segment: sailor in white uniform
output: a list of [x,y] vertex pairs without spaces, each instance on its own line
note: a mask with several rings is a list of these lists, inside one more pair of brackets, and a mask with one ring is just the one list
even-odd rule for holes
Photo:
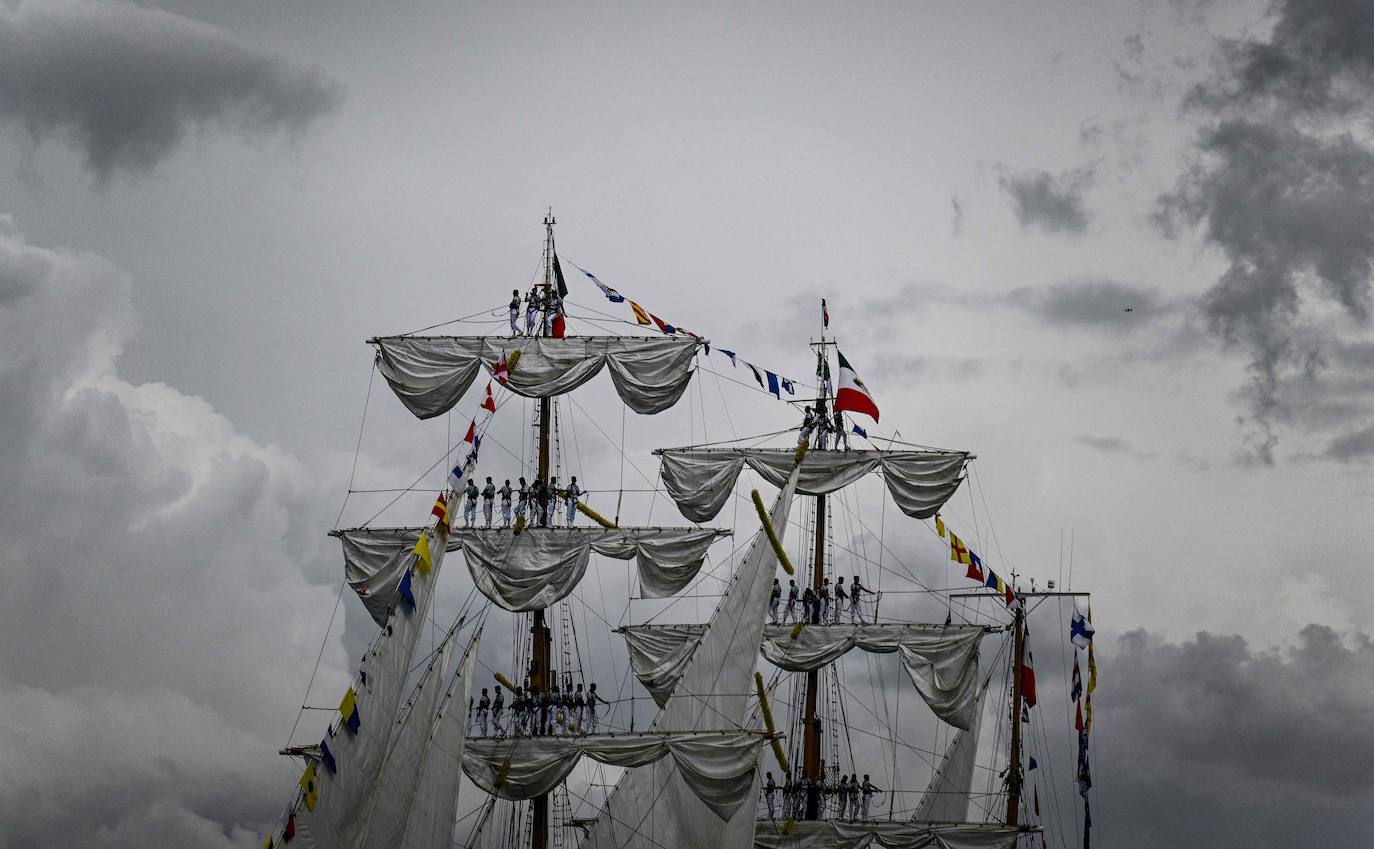
[[496,488],[491,477],[489,475],[481,492],[483,503],[483,511],[485,527],[490,528],[493,520],[493,511]]
[[576,476],[572,476],[566,491],[566,520],[569,527],[573,527],[576,511],[577,501],[582,492],[578,485]]
[[503,485],[498,491],[500,498],[500,505],[502,524],[503,529],[511,526],[512,498],[513,491],[509,479],[506,479]]
[[466,527],[472,527],[476,519],[477,501],[479,493],[477,488],[475,482],[469,479],[465,490],[464,517],[464,522]]

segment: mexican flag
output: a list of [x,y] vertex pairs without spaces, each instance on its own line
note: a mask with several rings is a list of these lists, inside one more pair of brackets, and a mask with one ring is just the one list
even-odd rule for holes
[[879,418],[879,411],[863,381],[858,377],[842,353],[837,350],[839,372],[838,387],[834,403],[835,412],[845,411],[869,415],[876,423]]

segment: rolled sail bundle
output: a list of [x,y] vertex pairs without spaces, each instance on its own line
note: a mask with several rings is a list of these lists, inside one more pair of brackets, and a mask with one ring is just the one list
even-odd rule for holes
[[[932,517],[958,489],[969,456],[968,452],[925,450],[861,450],[853,451],[808,451],[802,459],[797,494],[822,495],[841,489],[876,469],[881,471],[891,497],[904,514],[920,519]],[[686,518],[697,523],[715,518],[731,495],[737,478],[746,464],[774,487],[784,484],[795,465],[795,449],[749,448],[675,448],[656,451],[660,456],[663,484]]]
[[548,607],[570,594],[583,577],[592,552],[621,560],[635,559],[642,591],[647,598],[668,597],[684,588],[699,572],[709,547],[717,538],[729,535],[729,531],[709,528],[527,528],[518,536],[505,529],[461,529],[453,535],[461,546],[472,577],[483,594],[508,611],[528,611]]
[[595,735],[583,737],[526,737],[469,739],[463,753],[463,770],[482,790],[504,799],[529,799],[549,792],[569,774],[583,755],[603,763],[623,767],[645,766],[669,756],[689,789],[722,820],[729,820],[742,805],[754,802],[753,781],[760,748],[768,738],[759,732],[736,731],[732,732],[656,732],[622,735]]
[[391,336],[369,340],[377,349],[376,366],[403,404],[420,419],[431,419],[452,409],[484,368],[493,374],[499,362],[519,352],[518,365],[508,371],[505,387],[524,397],[540,398],[562,394],[578,388],[608,366],[620,399],[635,413],[654,414],[670,408],[681,396],[691,378],[698,341],[684,337],[507,337]]
[[755,834],[754,845],[758,849],[894,849],[1014,849],[1020,834],[1030,830],[1010,826],[987,824],[918,823],[898,821],[843,822],[839,821],[796,821],[786,832],[782,822],[760,821]]
[[[767,625],[761,647],[764,658],[788,671],[808,672],[829,664],[855,648],[874,653],[897,653],[918,692],[937,717],[958,728],[967,729],[976,721],[978,660],[981,638],[991,629],[981,625],[873,625],[803,626],[794,638],[792,625]],[[661,705],[671,695],[683,668],[705,628],[699,625],[642,625],[623,628],[633,672]]]
[[[509,611],[526,611],[550,606],[570,594],[584,576],[592,552],[623,560],[635,559],[643,595],[654,598],[670,596],[684,588],[698,574],[710,545],[730,531],[708,528],[585,528],[528,528],[516,536],[510,529],[458,529],[447,542],[450,550],[462,548],[471,576],[485,596]],[[411,552],[419,536],[420,528],[356,529],[336,532],[343,546],[346,577],[378,624],[385,624],[386,613],[399,601],[398,588]]]

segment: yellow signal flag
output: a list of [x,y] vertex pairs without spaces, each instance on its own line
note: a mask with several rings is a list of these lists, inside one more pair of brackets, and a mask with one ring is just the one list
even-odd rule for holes
[[356,694],[354,688],[350,685],[340,703],[339,710],[342,717],[346,720],[356,712]]
[[936,513],[934,517],[935,528],[940,538],[944,539],[946,536],[946,527],[940,514]]
[[1093,643],[1089,642],[1088,657],[1089,679],[1087,685],[1087,693],[1091,694],[1095,689],[1097,684],[1097,667]]
[[303,792],[303,801],[307,809],[313,812],[318,802],[318,784],[316,778],[314,762],[312,761],[307,766],[299,782]]
[[957,535],[951,531],[949,532],[950,554],[951,561],[963,564],[970,564],[969,551],[962,541]]
[[646,326],[652,324],[652,320],[646,310],[633,301],[628,301],[638,324]]
[[432,557],[429,545],[427,532],[422,532],[413,551],[417,556],[417,571],[425,575],[429,574],[432,568]]
[[265,840],[263,845],[263,849],[274,849],[274,835],[269,835]]

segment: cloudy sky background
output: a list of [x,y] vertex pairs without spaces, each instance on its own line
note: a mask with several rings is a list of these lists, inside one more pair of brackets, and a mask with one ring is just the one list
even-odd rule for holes
[[[834,329],[882,404],[884,434],[978,452],[980,543],[1029,576],[1061,577],[1061,539],[1072,533],[1075,587],[1091,588],[1101,635],[1096,822],[1114,846],[1351,844],[1372,830],[1373,594],[1368,579],[1373,339],[1368,327],[1374,239],[1374,6],[1355,0],[992,3],[499,5],[322,3],[0,2],[0,567],[0,846],[252,846],[281,809],[295,776],[275,751],[289,733],[338,591],[337,551],[326,538],[349,482],[371,360],[362,340],[497,307],[536,270],[546,207],[558,215],[560,251],[661,314],[782,373],[805,377],[817,298],[829,298]],[[685,408],[627,426],[626,444],[650,476],[649,447],[788,427],[791,416],[771,399],[703,374]],[[414,422],[376,385],[354,486],[404,487],[447,447],[444,424]],[[576,465],[595,488],[614,487],[618,459],[588,422],[619,426],[602,385],[579,397]],[[327,702],[342,686],[369,624],[349,605],[325,644],[314,692]],[[949,578],[937,546],[917,527],[908,565],[930,584]],[[386,500],[350,499],[342,524],[368,519]],[[385,518],[404,524],[427,505],[405,501]],[[502,422],[518,455],[520,419],[513,404]],[[972,525],[973,504],[960,494],[951,520]],[[440,603],[451,614],[465,591],[456,580]],[[606,308],[586,286],[573,301]]]

